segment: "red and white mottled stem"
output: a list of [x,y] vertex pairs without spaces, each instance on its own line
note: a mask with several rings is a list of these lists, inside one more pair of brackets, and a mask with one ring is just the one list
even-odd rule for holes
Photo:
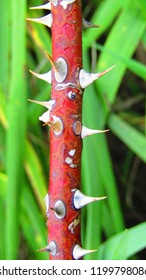
[[[55,130],[50,130],[50,170],[49,193],[49,219],[48,223],[49,243],[50,245],[53,241],[56,246],[56,250],[55,254],[50,254],[51,259],[74,259],[74,249],[76,245],[81,246],[80,229],[80,211],[75,209],[74,204],[73,206],[74,189],[80,187],[80,182],[81,178],[80,173],[82,145],[81,135],[82,109],[82,91],[79,82],[79,73],[82,66],[82,18],[81,1],[77,0],[75,1],[59,1],[55,7],[52,3],[51,9],[52,15],[52,58],[58,69],[52,68],[52,92],[51,99],[56,101],[50,114],[50,118],[55,115],[61,123],[60,130],[57,134]],[[56,203],[60,204],[58,212],[63,212],[63,215],[58,215],[55,209]]]
[[81,0],[50,0],[49,4],[39,6],[33,8],[41,8],[51,10],[50,14],[39,19],[27,19],[29,20],[44,24],[52,28],[52,58],[48,53],[47,56],[52,66],[52,70],[44,74],[38,74],[31,71],[35,76],[52,84],[51,101],[32,101],[44,106],[48,109],[39,119],[44,122],[44,125],[49,125],[51,129],[50,132],[50,161],[49,190],[47,196],[45,197],[48,232],[48,245],[40,251],[50,251],[50,259],[55,260],[74,260],[82,258],[82,256],[96,250],[86,250],[81,248],[80,219],[80,209],[87,204],[94,201],[100,200],[106,198],[88,197],[80,192],[81,179],[81,165],[82,139],[89,135],[104,132],[96,129],[92,130],[82,125],[82,100],[83,90],[95,80],[99,78],[113,68],[112,67],[100,73],[88,73],[82,69],[82,29],[83,25]]

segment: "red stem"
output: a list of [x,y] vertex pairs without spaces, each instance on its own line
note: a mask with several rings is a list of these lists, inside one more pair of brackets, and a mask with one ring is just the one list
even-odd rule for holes
[[[52,90],[51,99],[56,101],[51,111],[50,119],[52,115],[58,117],[63,126],[63,130],[60,129],[60,134],[56,135],[53,129],[50,132],[50,169],[49,192],[49,211],[48,228],[49,244],[53,241],[56,245],[57,250],[54,256],[50,253],[50,259],[69,260],[73,259],[73,249],[77,244],[81,245],[80,234],[80,211],[75,209],[73,203],[73,199],[75,192],[80,186],[81,153],[82,149],[81,131],[82,111],[82,91],[79,84],[79,71],[82,67],[82,19],[81,0],[77,0],[73,3],[68,5],[65,10],[62,5],[61,7],[60,0],[57,6],[52,5],[52,10],[51,8],[53,22],[52,27],[52,55],[53,61],[63,58],[67,64],[67,71],[66,78],[61,82],[57,82],[55,76],[55,68],[52,72]],[[61,218],[54,212],[55,203],[60,200],[64,203],[65,209],[65,217]]]

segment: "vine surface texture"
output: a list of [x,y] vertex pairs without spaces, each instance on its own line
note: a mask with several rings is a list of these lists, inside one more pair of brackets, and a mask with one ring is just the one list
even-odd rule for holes
[[86,253],[91,253],[96,250],[86,250],[81,247],[80,218],[80,209],[88,203],[105,198],[91,197],[86,196],[80,191],[81,181],[81,163],[82,141],[86,136],[105,131],[88,129],[82,123],[82,98],[84,89],[94,81],[110,70],[110,68],[100,73],[88,73],[82,69],[82,30],[83,24],[87,27],[92,27],[91,24],[82,19],[82,0],[52,0],[46,4],[35,8],[46,9],[50,10],[49,15],[36,19],[27,19],[29,20],[44,24],[51,28],[52,36],[52,56],[47,55],[52,66],[52,70],[44,74],[38,74],[31,71],[35,76],[52,84],[51,96],[51,100],[42,102],[40,101],[32,101],[46,107],[47,111],[39,118],[46,125],[50,126],[50,163],[49,186],[48,194],[45,196],[47,220],[48,234],[48,245],[44,248],[39,250],[49,251],[51,260],[74,260],[81,259]]

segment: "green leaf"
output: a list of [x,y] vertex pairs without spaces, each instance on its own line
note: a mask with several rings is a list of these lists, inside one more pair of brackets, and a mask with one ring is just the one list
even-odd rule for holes
[[3,232],[5,221],[4,211],[5,209],[5,202],[6,188],[7,178],[5,174],[4,173],[0,173],[0,229],[1,227],[0,234],[0,258],[1,260],[4,259],[5,246],[4,245],[4,232]]
[[124,1],[109,0],[105,0],[103,1],[102,1],[96,10],[91,20],[91,22],[92,22],[97,25],[100,25],[100,28],[95,28],[94,31],[94,33],[92,29],[87,29],[89,30],[85,31],[83,40],[84,42],[84,49],[91,47],[91,46],[105,31],[112,23],[116,17],[120,10],[121,6],[121,5],[123,2]]
[[[138,9],[137,6],[135,7],[134,1],[129,1],[129,5],[121,12],[114,25],[105,43],[105,47],[115,53],[120,54],[120,56],[128,58],[132,56],[145,30],[146,24],[145,20],[143,17],[141,10]],[[100,79],[96,82],[97,86],[97,89],[100,94],[104,94],[108,99],[111,104],[114,100],[126,69],[126,65],[119,61],[118,58],[113,59],[113,57],[110,53],[103,52],[100,56],[98,63],[98,69],[105,69],[117,63],[116,69],[112,70],[110,74],[110,77],[108,81],[108,86],[106,89],[105,86],[107,76]]]
[[31,185],[34,193],[36,197],[38,203],[43,210],[44,208],[44,203],[43,199],[45,196],[47,192],[47,183],[45,179],[41,165],[39,159],[32,146],[28,141],[26,144],[26,155],[25,164],[24,162],[25,169]]
[[110,260],[114,259],[115,260],[123,260],[128,259],[145,248],[146,246],[146,238],[145,240],[146,232],[146,224],[145,222],[128,229],[124,229],[126,230],[112,237],[98,247],[98,259]]
[[108,124],[113,133],[124,143],[140,158],[145,162],[146,162],[146,139],[145,135],[141,133],[137,130],[131,126],[126,122],[123,120],[118,116],[114,114],[110,114],[108,121]]
[[40,211],[40,209],[37,204],[35,199],[27,183],[24,183],[24,187],[22,191],[21,198],[21,206],[22,208],[19,217],[20,225],[22,229],[24,236],[25,239],[27,243],[27,246],[29,246],[31,253],[31,255],[35,256],[36,259],[48,259],[48,255],[47,253],[43,253],[37,252],[37,250],[43,247],[47,246],[46,241],[47,233],[46,220],[44,218],[44,213]]
[[95,45],[97,49],[103,52],[105,51],[106,52],[112,55],[114,60],[115,58],[118,59],[121,63],[122,61],[124,65],[130,70],[138,76],[143,79],[146,80],[146,66],[143,64],[133,59],[130,59],[125,56],[126,57],[121,56],[121,55],[114,52],[113,52],[105,47],[100,46],[102,45],[97,44]]
[[0,27],[1,25],[0,32],[0,66],[1,64],[0,71],[0,83],[5,94],[8,93],[9,84],[9,80],[10,62],[10,31],[11,27],[10,22],[10,1],[8,0],[4,0],[6,1],[0,1],[0,9],[1,13],[0,20]]
[[[11,20],[11,75],[9,83],[10,91],[9,96],[9,100],[7,109],[8,117],[8,124],[9,128],[7,132],[6,147],[6,166],[8,178],[8,184],[6,200],[6,211],[5,234],[5,255],[6,259],[17,259],[17,256],[19,244],[19,239],[18,235],[19,231],[18,222],[18,216],[19,200],[22,184],[22,179],[23,167],[22,163],[24,151],[25,143],[26,117],[26,101],[25,78],[24,80],[25,75],[24,71],[25,67],[25,54],[26,50],[25,43],[25,21],[26,1],[24,0],[21,1],[21,10],[20,7],[20,3],[18,0],[14,0],[12,4],[10,2]],[[18,41],[19,43],[19,49],[18,46]]]

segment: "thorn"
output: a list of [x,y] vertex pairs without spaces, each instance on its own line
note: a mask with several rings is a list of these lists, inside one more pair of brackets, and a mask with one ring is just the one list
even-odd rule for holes
[[78,245],[75,245],[74,249],[73,250],[73,256],[75,260],[77,260],[84,256],[85,254],[92,253],[96,251],[97,251],[97,249],[91,250],[87,250],[82,248]]
[[77,0],[62,0],[60,4],[61,5],[62,5],[65,10],[67,8],[67,4],[68,5],[76,1]]
[[32,74],[38,78],[43,80],[49,83],[50,85],[52,82],[52,77],[51,74],[52,76],[52,71],[51,70],[48,72],[43,74],[39,74],[31,70],[29,70],[31,74]]
[[56,71],[57,72],[58,71],[57,64],[53,59],[49,53],[45,51],[45,53],[51,64],[55,72]]
[[81,209],[84,206],[92,202],[102,200],[108,197],[104,196],[105,197],[90,197],[83,194],[80,190],[76,190],[75,194],[74,195],[73,203],[75,208],[77,209]]
[[35,250],[38,252],[50,252],[50,248],[49,245],[40,249]]
[[65,217],[66,213],[66,209],[64,204],[63,201],[59,200],[55,203],[54,210],[55,212],[55,216],[59,219],[63,219]]
[[42,114],[43,115],[39,117],[39,120],[49,125],[48,122],[50,122],[50,110],[48,110]]
[[79,76],[79,80],[81,88],[83,88],[83,89],[89,86],[92,82],[101,77],[108,72],[113,69],[116,65],[113,65],[113,66],[101,72],[97,73],[89,73],[87,72],[83,69],[80,70]]
[[55,6],[57,6],[58,2],[58,0],[48,0]]
[[50,110],[52,110],[54,103],[55,105],[55,100],[45,101],[39,101],[28,99],[28,101],[41,105],[45,107]]
[[55,73],[55,78],[58,83],[62,83],[64,81],[66,77],[68,72],[68,68],[67,63],[65,59],[61,57],[59,57],[56,62],[57,67],[57,71]]
[[83,24],[83,28],[98,28],[101,26],[94,24],[92,24],[92,23],[88,21],[83,18],[82,23]]
[[60,118],[53,115],[52,114],[53,122],[52,121],[53,126],[52,127],[54,130],[55,135],[60,135],[62,133],[63,129],[63,124]]
[[56,63],[51,56],[46,52],[45,52],[47,57],[49,60],[55,72],[55,78],[58,83],[60,83],[64,81],[67,75],[67,73],[68,69],[67,64],[64,58],[61,57],[57,59]]
[[43,5],[32,7],[28,8],[31,9],[42,9],[51,10],[51,2],[50,2],[48,3],[47,3]]
[[53,115],[52,114],[53,121],[50,121],[50,112],[48,109],[48,111],[43,114],[43,115],[39,117],[39,121],[40,120],[44,122],[43,126],[49,125],[54,131],[54,134],[57,135],[61,134],[63,130],[63,124],[60,118]]
[[55,242],[53,241],[51,242],[49,242],[51,243],[47,246],[43,248],[36,250],[39,252],[48,252],[54,256],[57,254],[57,247]]
[[49,195],[48,192],[44,198],[44,200],[46,208],[46,216],[49,217],[49,212],[48,214],[49,210]]
[[96,130],[88,128],[84,126],[82,126],[81,138],[83,139],[87,136],[88,136],[99,133],[104,133],[109,131],[109,129],[105,130]]
[[36,22],[42,24],[47,25],[45,26],[51,27],[52,25],[52,15],[50,12],[50,14],[40,18],[27,18],[28,21]]

